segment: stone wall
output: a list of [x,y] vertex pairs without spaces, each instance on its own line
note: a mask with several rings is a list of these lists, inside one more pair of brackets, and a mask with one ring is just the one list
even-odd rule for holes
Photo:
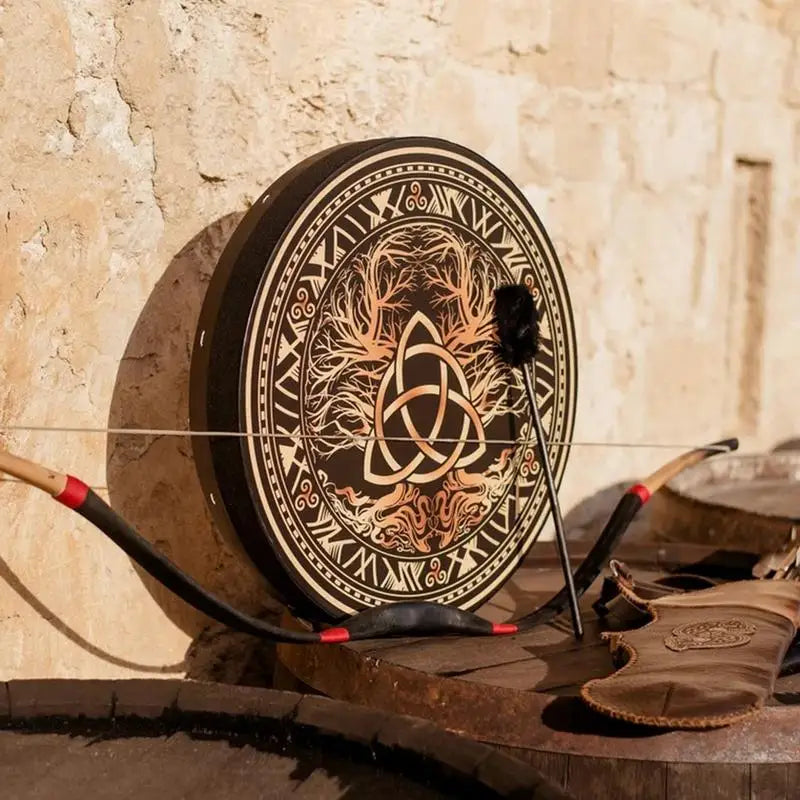
[[[487,156],[522,186],[554,238],[566,272],[576,315],[581,373],[576,441],[691,443],[739,432],[746,449],[762,449],[798,433],[798,213],[800,209],[800,2],[796,0],[317,0],[0,0],[0,218],[0,425],[184,427],[189,346],[206,279],[237,217],[271,180],[297,160],[332,143],[378,135],[429,134],[456,140]],[[34,491],[2,482],[0,493],[0,678],[183,672],[187,647],[204,622],[142,580],[127,559],[90,527]],[[8,434],[3,441],[20,453],[91,480],[155,542],[207,585],[252,611],[265,605],[258,578],[220,542],[208,521],[185,440],[49,432]],[[673,454],[670,450],[575,447],[562,491],[566,508],[614,481],[638,475]]]

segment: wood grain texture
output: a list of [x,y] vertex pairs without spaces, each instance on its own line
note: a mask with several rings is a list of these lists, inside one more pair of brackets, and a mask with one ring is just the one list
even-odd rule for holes
[[[0,785],[5,796],[26,800],[37,798],[101,796],[179,798],[227,797],[248,798],[312,798],[367,797],[428,799],[455,796],[529,797],[544,800],[569,800],[569,796],[528,763],[474,740],[456,737],[427,721],[342,703],[332,699],[257,688],[174,681],[96,681],[36,680],[12,682],[12,718],[0,727]],[[117,709],[114,698],[124,699]]]
[[540,771],[543,775],[562,788],[566,786],[569,756],[559,753],[512,747],[501,747],[500,749],[521,760],[532,765]]
[[579,800],[592,800],[603,797],[629,800],[666,800],[673,797],[678,798],[683,795],[667,795],[666,779],[667,768],[664,764],[642,761],[628,761],[617,759],[580,758],[570,757],[566,787]]
[[[799,726],[797,675],[779,680],[775,705],[736,725],[707,732],[673,731],[657,733],[595,714],[575,695],[587,679],[610,673],[613,668],[606,644],[600,641],[600,627],[590,605],[599,587],[595,585],[582,602],[587,619],[584,641],[575,642],[566,618],[513,637],[492,638],[402,639],[322,647],[278,646],[279,659],[293,675],[324,694],[375,708],[427,718],[444,727],[516,753],[528,753],[526,760],[538,765],[558,781],[566,781],[568,763],[573,775],[583,774],[579,759],[594,759],[602,772],[607,760],[640,763],[640,767],[607,771],[635,786],[643,774],[665,776],[664,764],[787,764],[799,759],[795,732]],[[618,554],[644,580],[678,564],[690,565],[692,572],[746,566],[756,558],[704,546],[680,544],[622,546]],[[538,561],[534,558],[512,578],[499,601],[504,606],[485,609],[486,615],[505,613],[505,619],[539,602],[543,585],[549,589],[560,580],[558,566],[550,554]],[[660,785],[660,777],[647,787]]]
[[666,785],[668,798],[679,798],[683,800],[750,800],[750,766],[746,764],[676,764],[667,764]]
[[796,784],[792,787],[789,783],[789,765],[783,764],[752,764],[750,772],[750,800],[786,800],[796,794]]
[[85,736],[70,737],[56,734],[18,734],[0,731],[0,775],[6,796],[21,800],[56,797],[70,800],[74,798],[111,796],[133,800],[144,797],[156,797],[166,800],[198,800],[205,797],[235,797],[241,800],[275,800],[288,796],[302,800],[349,797],[380,797],[390,799],[436,800],[448,795],[404,776],[349,763],[331,754],[301,750],[284,755],[248,744],[232,748],[227,741],[199,738],[180,732],[168,737],[128,737],[96,742]]

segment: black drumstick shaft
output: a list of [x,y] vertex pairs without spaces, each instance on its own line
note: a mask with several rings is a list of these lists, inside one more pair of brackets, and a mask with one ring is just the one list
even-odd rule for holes
[[523,379],[528,398],[537,441],[538,451],[547,489],[555,527],[556,539],[563,573],[568,593],[573,629],[576,639],[583,638],[583,629],[573,575],[569,557],[560,506],[553,477],[545,438],[533,384],[533,370],[530,362],[523,365]]

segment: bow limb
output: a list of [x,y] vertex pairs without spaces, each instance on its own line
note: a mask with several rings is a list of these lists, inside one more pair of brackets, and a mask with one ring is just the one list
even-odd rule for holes
[[496,626],[472,614],[449,607],[428,603],[399,603],[377,609],[370,609],[348,619],[349,628],[334,627],[318,632],[295,631],[278,627],[242,613],[207,591],[159,552],[101,498],[80,479],[56,472],[0,449],[0,471],[42,490],[86,519],[107,536],[141,567],[164,586],[199,611],[233,629],[278,642],[305,644],[346,642],[351,639],[365,639],[410,632],[425,635],[454,633],[483,635],[495,632]]
[[[645,488],[648,496],[643,499],[643,503],[654,493],[688,467],[693,466],[715,454],[735,452],[740,444],[736,437],[716,442],[700,448],[693,449],[679,456],[662,466],[643,481],[636,485]],[[633,491],[634,487],[628,491]]]
[[107,536],[149,574],[191,606],[210,617],[236,630],[280,642],[299,643],[312,643],[324,640],[324,634],[299,632],[283,629],[243,613],[208,592],[149,543],[124,519],[82,481],[75,477],[59,473],[0,449],[0,472],[10,475],[27,484],[42,490],[86,519]]
[[[537,610],[515,622],[493,624],[470,612],[433,603],[404,602],[365,610],[336,627],[318,632],[297,632],[273,626],[242,613],[210,594],[161,554],[128,523],[79,479],[53,471],[0,450],[0,470],[44,491],[85,518],[104,533],[154,578],[202,613],[234,629],[279,642],[298,643],[331,643],[398,635],[506,635],[524,631],[552,620],[568,607],[569,597],[566,587]],[[582,595],[599,575],[614,548],[636,514],[654,492],[683,470],[717,453],[735,451],[739,445],[737,439],[730,439],[690,451],[669,462],[625,493],[587,557],[575,572],[574,580],[578,596]]]
[[[597,540],[574,574],[574,581],[578,596],[582,595],[597,579],[619,541],[640,509],[656,491],[684,470],[716,454],[734,452],[739,446],[738,439],[732,438],[691,450],[666,463],[642,481],[630,487],[621,498]],[[517,629],[522,631],[553,620],[568,606],[569,594],[565,587],[538,609],[515,622]]]
[[55,472],[35,463],[16,456],[0,448],[0,472],[5,473],[27,484],[44,491],[56,498],[64,492],[68,481],[68,476]]

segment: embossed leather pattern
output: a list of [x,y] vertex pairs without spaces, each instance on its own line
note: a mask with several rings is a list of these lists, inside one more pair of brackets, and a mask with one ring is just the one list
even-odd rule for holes
[[714,649],[741,646],[749,643],[756,630],[754,625],[736,618],[717,619],[701,622],[696,622],[677,626],[664,641],[667,648],[679,652],[690,649]]
[[710,728],[731,724],[757,711],[772,693],[783,657],[795,634],[800,618],[800,584],[787,581],[750,580],[733,582],[703,590],[662,597],[644,604],[653,620],[641,629],[604,633],[616,663],[625,662],[613,675],[588,682],[582,689],[582,698],[595,710],[612,717],[650,726],[669,728]]

